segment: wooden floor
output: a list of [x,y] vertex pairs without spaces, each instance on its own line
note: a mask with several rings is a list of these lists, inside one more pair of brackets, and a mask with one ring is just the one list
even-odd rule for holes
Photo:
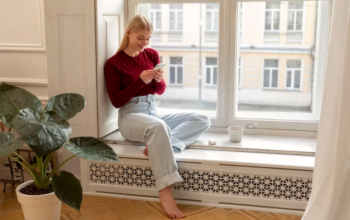
[[[81,208],[81,213],[69,207],[62,203],[61,220],[164,220],[169,219],[164,212],[159,202],[154,202],[134,200],[91,196],[83,196],[83,200]],[[179,205],[180,210],[187,216],[185,219],[198,220],[301,220],[301,216],[284,215],[280,214],[251,211],[209,207],[185,205]],[[3,183],[0,183],[0,220],[24,220],[20,205],[17,201],[15,193],[15,188],[8,184],[6,192],[2,194]]]

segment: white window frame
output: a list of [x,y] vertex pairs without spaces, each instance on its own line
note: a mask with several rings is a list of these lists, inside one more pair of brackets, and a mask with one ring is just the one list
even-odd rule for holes
[[[263,28],[265,32],[275,32],[280,31],[281,25],[281,21],[280,23],[281,17],[281,8],[277,9],[267,9],[267,4],[265,4],[264,19],[263,24],[264,22],[264,28]],[[266,29],[266,12],[270,12],[272,13],[271,20],[271,27],[270,29]],[[279,12],[280,16],[280,18],[278,22],[279,22],[279,29],[274,29],[274,22],[275,12]]]
[[[305,10],[305,6],[303,3],[303,8],[299,9],[289,9],[289,3],[288,5],[288,9],[287,13],[289,14],[289,12],[293,12],[294,14],[293,28],[292,30],[288,30],[289,21],[288,18],[288,14],[287,17],[287,32],[303,32],[304,28],[304,24]],[[297,12],[302,12],[302,26],[301,30],[296,30],[296,20],[297,20],[296,18]]]
[[[207,9],[206,7],[205,14],[205,21],[206,19],[205,26],[205,30],[208,31],[219,31],[219,26],[218,29],[214,29],[214,20],[215,12],[217,12],[218,17],[219,15],[219,10],[217,9]],[[209,12],[211,13],[211,18],[210,25],[211,23],[210,27],[211,25],[210,29],[207,29],[207,19],[208,19],[206,15],[207,15],[208,11]]]
[[[184,83],[184,57],[182,56],[169,56],[169,85],[171,85],[182,86]],[[172,64],[171,65],[170,60],[173,57],[181,57],[182,59],[182,64]],[[175,83],[171,83],[170,70],[171,67],[175,67]],[[178,71],[177,67],[182,67],[182,83],[178,83],[177,81],[178,77]]]
[[[151,20],[152,24],[157,24],[157,20],[158,16],[157,17],[157,12],[160,12],[160,19],[162,19],[162,9],[154,9],[150,8],[150,14],[153,14],[153,20]],[[153,25],[153,30],[156,31],[161,31],[162,29],[162,21],[161,23],[161,27],[156,26],[158,25]]]
[[[286,73],[285,80],[286,78],[285,84],[286,90],[289,90],[302,91],[303,83],[303,61],[301,58],[300,63],[301,61],[301,65],[300,68],[290,68],[286,67],[286,70],[285,75]],[[300,72],[300,88],[294,88],[294,79],[295,71],[296,71],[299,70]],[[288,80],[288,71],[290,71],[292,72],[291,79],[291,87],[289,87],[287,86]],[[286,62],[288,63],[289,60],[298,60],[300,59],[287,59]]]
[[[205,57],[204,75],[205,77],[204,76],[205,85],[208,86],[217,86],[217,84],[218,83],[214,84],[214,68],[216,68],[217,72],[217,77],[218,75],[218,65],[216,64],[217,65],[207,64],[206,62],[206,58],[216,58],[218,61],[218,58],[216,57]],[[210,68],[210,83],[207,83],[207,68]],[[217,82],[217,80],[215,81]]]
[[[277,89],[278,87],[279,72],[279,68],[280,60],[277,58],[266,58],[264,59],[263,60],[262,78],[262,88],[265,89]],[[278,66],[276,67],[265,67],[265,60],[277,60],[278,64]],[[276,87],[272,87],[272,72],[273,70],[277,70],[277,85]],[[269,70],[270,79],[269,84],[269,86],[267,87],[264,86],[265,70]]]
[[[317,73],[317,78],[315,78],[315,85],[313,89],[318,92],[313,92],[314,96],[313,108],[318,110],[312,117],[306,116],[300,119],[300,115],[294,115],[290,114],[288,120],[278,116],[275,120],[266,119],[266,115],[262,114],[260,118],[251,118],[246,115],[241,115],[237,110],[237,97],[236,80],[238,80],[236,66],[238,61],[237,56],[239,49],[236,48],[239,46],[237,36],[238,32],[236,28],[237,24],[238,2],[255,2],[258,0],[245,0],[241,1],[235,0],[183,0],[182,3],[220,3],[219,16],[219,30],[218,55],[218,69],[220,69],[220,74],[218,74],[218,84],[217,89],[218,93],[217,112],[217,117],[211,118],[212,124],[212,129],[225,129],[229,126],[243,126],[246,130],[248,124],[252,124],[259,123],[252,129],[247,129],[254,133],[254,128],[260,132],[265,131],[269,133],[280,133],[293,135],[297,134],[315,132],[317,131],[319,121],[314,119],[320,116],[321,102],[323,94],[323,86],[326,56],[323,56],[323,52],[327,51],[323,44],[328,43],[328,35],[331,3],[319,0],[320,10],[323,13],[328,13],[327,16],[321,17],[321,13],[318,13],[318,24],[323,23],[317,30],[317,35],[318,39],[316,41],[318,50],[316,55],[318,58],[315,63],[315,70]],[[175,2],[172,0],[127,0],[128,12],[126,16],[126,22],[135,15],[138,10],[138,4],[143,4],[155,2],[169,4]],[[265,27],[265,22],[263,19],[262,23]]]
[[[182,12],[182,18],[184,21],[184,16],[183,9],[170,9],[170,6],[169,9],[169,31],[183,31],[183,27],[184,23],[182,20],[182,29],[179,29],[178,26],[178,12]],[[171,26],[170,23],[170,13],[171,13],[174,12],[175,14],[175,29],[171,29],[170,26]],[[173,4],[177,4],[179,3],[175,3]]]

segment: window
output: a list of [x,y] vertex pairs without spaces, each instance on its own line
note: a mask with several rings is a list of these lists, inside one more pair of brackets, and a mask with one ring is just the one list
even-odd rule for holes
[[303,2],[289,2],[288,15],[288,31],[302,31],[303,15]]
[[[323,93],[323,85],[329,21],[329,0],[302,1],[303,8],[302,15],[298,14],[300,6],[294,6],[288,1],[248,1],[242,2],[226,0],[213,0],[210,4],[193,2],[186,0],[179,1],[175,4],[170,4],[160,0],[151,0],[162,5],[162,28],[169,29],[169,33],[165,32],[161,42],[151,42],[150,46],[158,51],[163,57],[163,62],[167,62],[168,68],[164,68],[164,78],[169,85],[162,96],[156,96],[160,113],[168,113],[194,111],[206,114],[211,117],[213,127],[225,128],[232,125],[247,127],[247,125],[258,123],[254,128],[274,130],[278,129],[289,130],[317,131]],[[144,0],[130,0],[128,17],[141,13],[150,17],[150,5]],[[289,33],[300,32],[299,18],[305,39],[297,42],[289,40]],[[206,31],[216,31],[219,37],[215,43],[206,41]],[[182,41],[171,41],[164,35],[181,32]],[[288,30],[288,17],[291,10],[294,14],[293,26],[294,31]],[[277,34],[266,39],[270,43],[265,45],[265,33]],[[244,45],[239,37],[244,29]],[[217,11],[218,15],[217,26],[213,17]],[[179,25],[179,16],[183,23]],[[137,11],[140,7],[143,11]]]
[[182,8],[183,10],[183,5],[181,4],[170,4],[170,9],[169,30],[174,31],[182,31],[183,27],[183,13]]
[[213,57],[206,57],[206,64],[205,68],[206,74],[205,73],[206,79],[206,85],[217,85],[217,58]]
[[154,32],[155,31],[160,31],[162,28],[162,17],[161,4],[151,4],[151,8],[150,13],[151,18],[150,19],[153,25]]
[[181,57],[170,57],[169,74],[170,72],[169,83],[172,85],[182,85],[183,83],[183,58]]
[[300,90],[301,86],[301,75],[302,71],[301,64],[301,60],[287,60],[287,66],[286,75],[287,73],[286,80],[286,88],[289,89],[295,89]]
[[263,87],[266,88],[277,88],[278,84],[278,60],[273,60],[267,59],[269,60],[264,60],[264,64],[263,79]]
[[219,16],[219,11],[218,13],[219,7],[219,5],[217,4],[206,4],[206,30],[209,31],[218,31],[219,25],[219,20],[218,22]]
[[280,2],[266,2],[265,19],[265,30],[271,31],[275,31],[280,29]]
[[[220,51],[218,43],[220,20],[211,19],[210,23],[212,32],[216,34],[212,36],[210,43],[207,38],[206,25],[206,8],[210,9],[219,19],[219,13],[220,3],[210,3],[208,7],[206,3],[192,3],[174,4],[160,3],[162,10],[162,18],[163,30],[170,28],[171,23],[174,30],[161,32],[163,37],[161,41],[151,41],[149,46],[157,51],[162,57],[163,62],[168,65],[163,69],[164,73],[164,79],[168,85],[164,93],[155,97],[158,104],[158,109],[160,114],[184,112],[198,112],[210,116],[212,120],[212,125],[219,126],[218,105],[218,95],[220,88],[218,86],[220,78],[219,67],[218,68]],[[134,7],[137,9],[136,13],[141,14],[149,18],[150,14],[146,9],[151,8],[149,3],[141,3]],[[207,63],[210,70],[210,82],[206,80],[206,71]],[[179,31],[179,16],[183,17],[180,21],[185,22]],[[212,58],[207,61],[207,58]]]

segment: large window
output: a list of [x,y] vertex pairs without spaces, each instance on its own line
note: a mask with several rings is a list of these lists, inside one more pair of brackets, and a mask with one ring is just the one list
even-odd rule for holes
[[[167,113],[195,111],[209,115],[212,121],[212,126],[224,128],[231,125],[239,125],[247,128],[251,124],[256,124],[254,128],[263,129],[277,129],[290,130],[317,131],[323,93],[323,84],[329,21],[329,1],[260,1],[214,0],[209,3],[193,2],[185,0],[175,2],[168,0],[152,0],[152,4],[160,4],[162,9],[161,23],[163,31],[161,41],[151,42],[150,47],[156,49],[168,66],[164,70],[164,78],[168,85],[164,94],[156,97],[160,113]],[[128,17],[139,13],[151,17],[151,8],[145,0],[130,0]],[[170,34],[181,32],[181,41],[170,40]],[[217,32],[216,41],[209,41],[208,32]]]
[[170,57],[169,72],[170,73],[169,82],[172,85],[182,85],[183,83],[183,58],[181,57]]
[[286,88],[289,89],[293,89],[300,90],[301,88],[301,74],[302,76],[301,60],[287,60],[287,64],[286,75],[287,73],[286,80]]
[[205,68],[206,72],[206,85],[217,85],[217,58],[215,57],[206,57],[206,64]]
[[277,88],[278,84],[278,60],[274,59],[266,59],[268,60],[264,60],[264,64],[263,79],[263,87],[266,88]]

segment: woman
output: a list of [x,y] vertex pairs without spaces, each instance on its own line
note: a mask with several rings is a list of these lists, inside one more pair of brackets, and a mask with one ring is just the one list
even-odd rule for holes
[[139,141],[147,143],[144,152],[145,156],[149,156],[150,165],[156,180],[156,188],[159,192],[159,198],[165,211],[172,218],[182,218],[186,216],[178,209],[170,189],[173,184],[183,181],[182,177],[179,175],[177,166],[173,151],[180,152],[195,141],[202,133],[210,127],[210,119],[204,115],[193,113],[186,113],[159,115],[157,111],[157,106],[154,96],[163,94],[166,88],[166,83],[164,82],[162,70],[152,70],[159,62],[159,56],[156,50],[149,48],[144,48],[148,45],[153,29],[152,25],[148,19],[142,16],[136,15],[128,24],[121,44],[116,54],[107,60],[104,69],[107,87],[107,91],[112,104],[119,109],[119,128],[122,136],[131,141]]

